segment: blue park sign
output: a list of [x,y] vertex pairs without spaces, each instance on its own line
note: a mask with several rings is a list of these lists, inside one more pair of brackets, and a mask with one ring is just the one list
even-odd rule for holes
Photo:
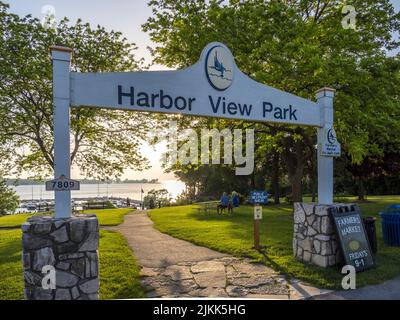
[[267,204],[268,202],[268,193],[267,191],[259,190],[254,190],[256,191],[251,191],[250,196],[250,202],[253,204],[257,203],[260,204]]

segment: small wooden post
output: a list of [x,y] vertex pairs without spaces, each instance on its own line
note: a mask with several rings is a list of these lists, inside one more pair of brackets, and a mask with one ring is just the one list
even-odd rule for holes
[[255,204],[254,209],[254,247],[258,252],[260,249],[260,221],[262,218],[262,208],[259,204]]
[[260,249],[260,234],[259,236],[260,230],[260,220],[254,220],[254,247],[258,252]]

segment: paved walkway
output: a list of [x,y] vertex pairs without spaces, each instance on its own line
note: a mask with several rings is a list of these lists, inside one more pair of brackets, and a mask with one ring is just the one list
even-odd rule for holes
[[400,277],[390,280],[378,285],[372,285],[353,290],[339,291],[332,292],[327,294],[318,295],[311,298],[314,300],[400,300]]
[[279,275],[272,269],[262,264],[251,263],[249,259],[240,259],[198,246],[186,241],[180,240],[164,234],[153,228],[153,223],[144,211],[137,211],[125,216],[124,223],[115,227],[109,227],[105,229],[120,231],[125,236],[141,268],[142,282],[147,292],[147,297],[231,297],[277,299],[303,299],[311,296],[325,294],[331,291],[321,290],[307,286],[298,281],[288,282],[284,276]]

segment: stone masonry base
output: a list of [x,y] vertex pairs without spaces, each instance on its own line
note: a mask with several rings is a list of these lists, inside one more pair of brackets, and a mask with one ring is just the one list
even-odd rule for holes
[[[65,219],[56,219],[50,216],[34,216],[22,225],[23,234],[22,238],[23,250],[22,256],[25,291],[24,289],[25,299],[32,300],[95,300],[99,298],[98,292],[99,288],[98,259],[99,227],[97,217],[93,215],[80,215]],[[42,282],[43,278],[49,276],[49,268],[55,271],[55,289],[43,287]]]
[[342,255],[330,216],[330,210],[347,211],[355,204],[344,204],[322,205],[311,203],[294,203],[294,224],[293,247],[293,253],[295,258],[300,261],[313,264],[322,267],[327,267],[336,265],[343,261]]

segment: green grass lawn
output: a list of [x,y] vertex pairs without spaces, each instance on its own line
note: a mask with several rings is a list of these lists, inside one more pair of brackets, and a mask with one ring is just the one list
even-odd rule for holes
[[[263,218],[261,222],[261,245],[266,246],[266,254],[262,254],[253,249],[253,207],[245,206],[235,210],[234,216],[230,216],[226,214],[218,216],[214,213],[205,214],[197,210],[195,205],[191,206],[169,207],[152,210],[150,215],[157,229],[170,235],[185,240],[223,252],[232,254],[236,256],[249,257],[262,262],[283,274],[300,279],[317,286],[333,289],[340,289],[342,276],[338,268],[322,268],[301,263],[295,260],[292,255],[293,219],[293,210],[291,205],[270,205],[263,208]],[[376,284],[400,275],[400,248],[384,246],[382,238],[380,219],[378,212],[383,210],[388,205],[392,203],[400,203],[400,196],[370,196],[367,203],[361,203],[360,206],[363,216],[374,216],[378,218],[376,222],[378,242],[378,253],[376,257],[377,267],[357,274],[357,288],[369,284]],[[353,201],[349,197],[347,201]]]
[[139,281],[140,277],[139,268],[133,255],[128,246],[126,239],[118,232],[104,230],[100,230],[99,259],[100,269],[100,299],[107,299],[140,298],[144,297],[145,292]]
[[23,299],[23,280],[21,256],[21,231],[18,229],[14,230],[0,230],[0,300],[10,300]]
[[[129,248],[125,239],[120,233],[106,230],[100,230],[100,243],[99,248],[100,270],[100,299],[136,298],[143,297],[144,293],[139,281],[139,268]],[[21,231],[17,229],[15,230],[0,230],[0,300],[10,300],[23,299],[23,283],[21,253]]]
[[[119,224],[123,222],[124,216],[128,213],[133,211],[135,209],[129,208],[121,208],[117,209],[105,209],[87,210],[82,213],[89,214],[96,214],[98,218],[100,225],[105,226],[114,226]],[[30,217],[34,215],[42,215],[47,213],[37,213],[33,214],[18,214],[2,216],[0,218],[0,227],[8,227],[6,228],[15,227],[19,227],[23,223]]]
[[0,227],[7,227],[11,228],[13,227],[17,227],[21,226],[21,224],[25,222],[28,218],[33,216],[35,214],[14,214],[12,215],[0,216]]
[[96,214],[97,217],[99,221],[99,224],[103,226],[113,226],[118,225],[122,223],[125,215],[135,210],[131,208],[120,208],[118,209],[112,209],[88,210],[83,212],[86,214]]

